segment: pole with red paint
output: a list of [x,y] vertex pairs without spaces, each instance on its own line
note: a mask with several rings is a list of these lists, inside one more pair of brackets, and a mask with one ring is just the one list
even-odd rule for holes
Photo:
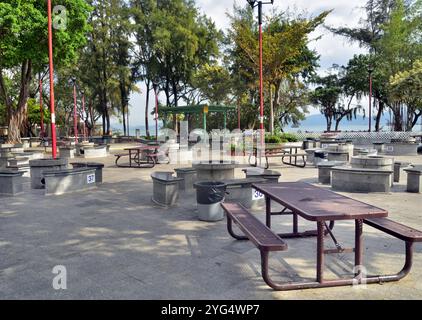
[[269,2],[265,2],[253,0],[246,0],[251,6],[253,8],[258,7],[259,34],[259,84],[260,106],[260,113],[259,117],[260,123],[260,145],[261,153],[264,149],[265,138],[264,123],[264,103],[263,80],[263,37],[262,32],[263,34],[262,27],[262,8],[263,4],[273,4],[274,0],[272,0]]
[[54,75],[53,52],[52,29],[52,11],[51,0],[48,0],[47,3],[48,3],[47,7],[48,13],[48,37],[49,59],[49,63],[50,97],[50,103],[51,125],[52,151],[52,155],[53,159],[57,159],[57,149],[56,136],[55,113],[55,108],[54,85]]

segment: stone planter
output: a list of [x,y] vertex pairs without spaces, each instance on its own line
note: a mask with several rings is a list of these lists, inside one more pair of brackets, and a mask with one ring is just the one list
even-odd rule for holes
[[23,192],[23,180],[22,178],[23,172],[17,172],[9,170],[0,170],[0,195],[8,195],[13,196],[19,194]]
[[197,170],[197,177],[198,181],[217,181],[234,179],[234,171],[237,165],[237,163],[233,161],[231,162],[222,162],[224,161],[216,162],[210,161],[208,162],[201,162],[193,163],[192,167]]
[[183,179],[182,181],[179,181],[179,190],[186,192],[192,192],[195,190],[193,185],[197,180],[197,173],[195,169],[193,168],[177,168],[179,169],[175,169],[175,171],[177,175],[177,177]]
[[154,172],[151,176],[153,183],[153,194],[152,201],[157,204],[163,206],[172,206],[176,204],[179,196],[179,182],[183,180],[181,178],[177,178],[173,176],[173,172]]
[[260,168],[249,168],[241,170],[245,173],[247,179],[252,178],[261,178],[265,179],[269,183],[278,183],[281,176],[281,173],[277,171],[273,170],[267,170]]
[[84,150],[84,148],[93,148],[95,146],[94,143],[88,142],[82,142],[82,143],[75,145],[76,149],[75,151],[78,156],[82,155],[81,149],[82,150]]
[[100,163],[92,162],[82,162],[78,163],[71,163],[72,167],[76,169],[77,168],[91,168],[95,169],[95,180],[97,185],[100,184],[102,184],[103,180],[103,172],[104,164]]
[[374,142],[373,145],[374,149],[377,150],[378,155],[380,153],[384,153],[385,149],[385,143],[383,142]]
[[29,162],[31,177],[31,188],[36,189],[43,189],[44,185],[42,182],[43,176],[43,172],[46,171],[63,170],[67,169],[68,162],[67,159],[59,158],[57,159],[44,159],[30,160]]
[[45,185],[45,195],[60,195],[73,192],[79,192],[91,189],[96,187],[95,174],[95,168],[79,168],[77,169],[67,169],[63,170],[43,171],[43,181]]
[[405,169],[403,170],[407,172],[407,192],[414,193],[422,193],[422,166],[416,166],[414,167]]
[[318,164],[318,179],[319,183],[324,184],[330,184],[331,182],[331,174],[332,168],[339,166],[342,166],[346,164],[346,162],[336,161],[326,161]]
[[331,171],[331,185],[333,190],[347,192],[363,192],[368,193],[375,192],[386,193],[390,192],[392,183],[392,175],[393,171],[391,170],[368,169],[362,168],[333,167]]
[[389,170],[393,170],[394,166],[394,160],[393,158],[378,156],[354,156],[351,160],[351,167],[354,168],[366,168],[370,169]]
[[377,150],[376,149],[362,148],[357,148],[355,147],[353,151],[353,156],[377,156],[378,154]]
[[327,160],[330,162],[348,162],[350,157],[350,155],[348,151],[327,151]]
[[400,181],[401,169],[404,168],[409,167],[411,163],[405,162],[396,161],[395,163],[394,161],[394,182],[399,183]]
[[100,146],[92,148],[84,148],[84,158],[88,159],[91,158],[103,158],[108,156],[107,147],[105,144],[104,146]]
[[62,158],[68,158],[72,159],[75,158],[75,148],[73,147],[59,147],[59,151],[61,159]]
[[417,155],[417,151],[418,145],[417,143],[407,143],[403,142],[401,143],[392,143],[386,144],[385,148],[384,153],[390,155],[399,155],[401,156],[406,155],[410,156]]

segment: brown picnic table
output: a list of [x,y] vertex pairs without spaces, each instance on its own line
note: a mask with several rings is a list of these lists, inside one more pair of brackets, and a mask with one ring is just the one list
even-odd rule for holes
[[[271,287],[276,290],[289,290],[341,286],[365,283],[378,283],[399,280],[408,274],[412,265],[413,243],[422,241],[422,232],[385,218],[389,215],[386,210],[362,202],[336,193],[326,189],[301,182],[287,182],[275,184],[253,184],[252,187],[265,196],[266,208],[266,224],[262,223],[244,207],[240,204],[228,203],[221,204],[227,215],[227,226],[229,234],[237,240],[250,240],[257,246],[261,253],[261,266],[263,279]],[[269,274],[269,252],[287,250],[287,245],[283,239],[292,238],[308,237],[309,236],[317,236],[317,251],[316,280],[308,282],[280,283],[272,280]],[[363,223],[368,225],[406,242],[406,261],[402,270],[398,274],[388,275],[367,276],[362,268],[363,262],[362,256],[363,246]],[[354,253],[354,277],[328,280],[324,278],[324,255],[333,253]],[[337,240],[334,234],[334,222],[341,220],[350,220],[355,222],[355,241],[354,248],[343,248]],[[271,228],[273,215],[293,215],[293,232],[286,234],[276,234]],[[298,217],[316,222],[317,229],[303,232],[298,231]],[[324,245],[325,237],[329,235],[332,239],[336,248],[326,249]],[[280,212],[273,212],[271,208],[272,200],[285,208]],[[246,236],[236,234],[232,227],[233,221]]]
[[[123,165],[119,165],[118,162],[120,158],[128,156],[129,158],[129,167],[146,167],[150,168],[154,167],[157,162],[158,152],[159,146],[141,145],[143,146],[139,146],[126,148],[123,150],[128,152],[121,154],[115,154],[116,158],[115,162],[116,166],[121,167],[128,167]],[[141,159],[145,158],[145,160]],[[136,164],[133,166],[132,164]]]
[[[266,161],[265,169],[269,169],[269,158],[281,157],[282,163],[288,165],[303,168],[306,166],[306,159],[307,153],[300,153],[299,150],[303,148],[300,146],[284,146],[282,147],[271,147],[265,150],[264,156]],[[259,152],[258,147],[253,147],[253,153],[249,157],[249,164],[256,167],[258,164]],[[255,159],[254,163],[251,163],[252,155]],[[302,163],[298,163],[298,158],[302,158]],[[288,161],[285,161],[285,158],[288,158]]]

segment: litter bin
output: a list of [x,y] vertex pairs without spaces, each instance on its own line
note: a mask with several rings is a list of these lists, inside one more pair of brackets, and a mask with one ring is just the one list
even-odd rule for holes
[[327,161],[326,157],[327,157],[326,153],[322,150],[316,150],[314,153],[314,166],[317,167],[320,162],[322,162]]
[[218,182],[205,181],[201,182],[198,182],[193,185],[196,190],[197,197],[198,215],[199,220],[205,221],[212,222],[218,221],[224,219],[224,212],[220,204],[224,201],[226,192],[227,185],[222,182]]

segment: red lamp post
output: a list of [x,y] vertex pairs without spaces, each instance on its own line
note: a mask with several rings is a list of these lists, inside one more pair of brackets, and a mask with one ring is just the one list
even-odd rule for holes
[[47,0],[48,20],[48,36],[49,58],[49,63],[50,97],[50,103],[51,123],[51,127],[52,149],[52,155],[53,159],[56,159],[57,155],[56,131],[55,120],[55,109],[54,86],[54,77],[53,54],[52,30],[52,12],[51,0]]
[[74,112],[73,116],[74,124],[74,128],[75,142],[77,145],[78,141],[78,129],[77,124],[78,126],[77,115],[77,105],[76,86],[76,78],[74,77],[72,77],[73,89],[74,107]]
[[39,76],[39,85],[40,103],[40,117],[41,117],[40,121],[41,131],[40,136],[43,140],[45,134],[44,133],[44,116],[43,105],[43,101],[42,92],[43,92],[42,88],[42,84],[41,73]]
[[259,82],[260,106],[260,118],[261,140],[262,147],[264,143],[264,105],[263,82],[263,49],[262,26],[262,4],[273,4],[274,0],[272,0],[269,2],[265,2],[253,0],[246,0],[251,6],[253,8],[258,7],[259,34],[259,70],[260,78]]

